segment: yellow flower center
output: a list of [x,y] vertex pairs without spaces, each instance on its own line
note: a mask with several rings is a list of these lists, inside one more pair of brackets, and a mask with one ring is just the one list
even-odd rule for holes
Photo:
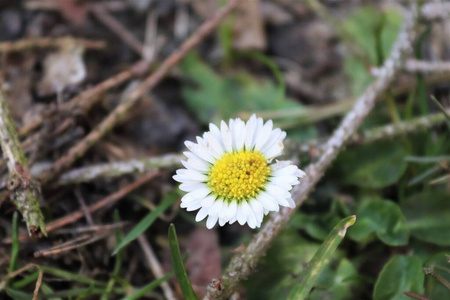
[[208,184],[214,194],[225,199],[230,201],[235,200],[239,201],[255,197],[264,187],[266,181],[271,171],[263,154],[257,151],[252,151],[240,150],[242,151],[231,153],[226,153],[219,159],[215,163],[211,168],[208,178]]

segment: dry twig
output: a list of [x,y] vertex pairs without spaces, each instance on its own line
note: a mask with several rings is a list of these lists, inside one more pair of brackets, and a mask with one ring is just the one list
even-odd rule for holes
[[[386,90],[404,61],[406,55],[410,53],[413,41],[416,35],[416,25],[418,17],[418,9],[415,4],[405,17],[403,27],[401,31],[391,54],[383,66],[382,73],[357,101],[352,109],[346,116],[326,144],[322,155],[317,162],[313,163],[307,167],[306,172],[307,176],[292,191],[297,207],[299,207],[333,161],[373,107],[377,98]],[[236,288],[240,281],[248,276],[255,268],[259,259],[265,252],[271,243],[291,217],[295,210],[288,208],[283,208],[278,214],[273,214],[261,230],[254,237],[245,250],[235,254],[221,279],[222,289],[209,288],[205,299],[226,299]]]
[[186,54],[196,46],[219,25],[224,18],[233,10],[237,2],[236,0],[229,0],[228,5],[203,24],[190,38],[181,45],[179,49],[165,60],[160,66],[157,71],[150,76],[125,100],[110,113],[95,129],[76,145],[69,150],[69,152],[54,163],[51,169],[44,173],[39,178],[42,183],[47,183],[58,175],[69,166],[77,159],[83,156],[87,150],[120,122],[124,119],[131,109],[141,97],[160,82],[173,66],[175,66]]
[[7,188],[11,193],[10,198],[22,215],[26,223],[29,235],[37,236],[40,231],[46,236],[44,219],[40,207],[39,201],[41,196],[39,183],[35,182],[31,177],[28,170],[28,163],[20,143],[18,137],[14,122],[11,116],[5,94],[0,87],[0,142],[3,155],[7,160],[7,165],[9,173],[9,178]]
[[[144,235],[140,235],[138,238],[138,241],[144,253],[147,260],[149,266],[152,271],[153,275],[158,279],[164,276],[164,272],[161,265],[158,260],[151,246]],[[175,300],[176,298],[168,282],[162,282],[161,287],[167,300]]]
[[37,38],[23,39],[16,41],[9,41],[0,43],[0,53],[3,52],[22,51],[37,48],[56,48],[63,47],[68,44],[72,44],[79,45],[86,49],[100,50],[106,48],[106,43],[102,41],[98,41],[82,39],[75,38],[69,37],[65,37],[61,38]]

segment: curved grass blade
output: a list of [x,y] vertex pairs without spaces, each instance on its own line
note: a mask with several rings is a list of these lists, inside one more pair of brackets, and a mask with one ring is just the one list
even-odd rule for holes
[[18,231],[18,213],[14,212],[13,216],[12,225],[12,241],[11,258],[9,268],[9,273],[11,273],[15,271],[17,266],[18,254],[19,250]]
[[352,226],[356,220],[356,216],[350,216],[340,221],[329,234],[310,262],[310,266],[306,274],[301,283],[294,286],[291,291],[288,297],[288,300],[296,300],[305,299],[308,295],[325,266],[329,262],[332,255],[342,240],[345,236],[348,227]]
[[172,272],[169,273],[152,282],[145,286],[139,289],[132,294],[122,299],[123,300],[132,300],[139,299],[157,287],[162,283],[171,278],[174,274],[173,270]]
[[177,192],[173,192],[168,194],[160,204],[145,217],[126,235],[114,251],[112,255],[117,254],[122,248],[126,246],[149,228],[152,224],[167,208],[171,206],[178,196]]
[[176,276],[180,285],[181,290],[183,295],[186,300],[198,300],[198,299],[193,289],[185,268],[183,262],[180,251],[174,224],[170,224],[169,229],[169,241],[172,260]]

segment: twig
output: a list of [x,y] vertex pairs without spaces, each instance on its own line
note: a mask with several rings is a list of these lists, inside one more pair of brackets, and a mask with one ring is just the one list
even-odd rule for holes
[[[136,181],[122,188],[116,192],[87,207],[90,214],[106,206],[111,205],[115,203],[134,190],[146,183],[150,180],[156,177],[159,173],[158,171],[154,171],[147,174],[143,176]],[[46,228],[47,232],[50,232],[67,225],[72,223],[80,219],[85,215],[82,209],[76,211],[57,220],[51,222],[47,224]],[[11,238],[5,238],[2,242],[6,244],[11,243]],[[24,241],[27,237],[25,236],[20,236],[18,241]]]
[[415,299],[422,300],[431,300],[431,299],[427,297],[416,293],[405,291],[402,293],[405,294],[405,295]]
[[[99,234],[97,233],[94,235],[90,235],[87,237],[82,238],[84,239],[88,239],[80,243],[73,245],[59,245],[46,250],[41,250],[34,252],[34,257],[43,257],[53,255],[57,255],[71,250],[80,248],[93,243],[106,237],[111,233],[109,232],[104,232]],[[79,241],[72,241],[74,240],[70,241],[71,244],[78,242]]]
[[81,46],[86,49],[100,50],[106,48],[106,43],[102,41],[97,41],[91,40],[81,39],[70,37],[65,37],[61,38],[38,38],[24,39],[16,41],[0,42],[0,52],[22,51],[31,49],[36,48],[55,48],[62,47],[68,44],[76,44]]
[[71,148],[67,154],[56,161],[53,165],[51,169],[44,173],[39,178],[43,184],[48,182],[59,174],[76,160],[84,155],[86,151],[121,121],[122,121],[140,98],[159,83],[169,71],[175,65],[191,50],[196,46],[219,25],[224,18],[230,13],[235,6],[237,2],[236,0],[229,0],[228,5],[203,24],[189,39],[182,44],[180,48],[163,62],[156,72],[151,75],[125,100],[118,106],[92,131],[82,140],[78,144]]
[[[35,0],[33,1],[27,1],[23,4],[26,9],[31,10],[59,10],[60,6],[58,3],[59,0]],[[91,9],[93,7],[99,6],[110,11],[121,11],[125,9],[130,7],[130,4],[126,1],[102,1],[104,2],[88,3],[82,3],[87,6],[87,9]]]
[[413,59],[411,59],[406,62],[405,67],[405,71],[413,73],[423,73],[427,74],[436,73],[450,73],[450,62],[446,61],[429,61],[431,62]]
[[77,187],[74,192],[75,195],[85,216],[85,218],[88,224],[92,226],[93,225],[94,225],[92,217],[90,213],[82,195],[79,187]]
[[9,173],[9,180],[7,186],[11,192],[10,198],[22,215],[26,223],[29,235],[37,236],[40,231],[46,236],[44,219],[40,207],[39,201],[41,197],[40,188],[39,184],[32,179],[28,170],[28,163],[20,144],[14,122],[9,111],[8,104],[3,90],[0,87],[0,142],[4,157],[7,159],[7,165]]
[[429,21],[439,20],[448,18],[450,15],[450,3],[447,3],[440,2],[436,3],[427,3],[422,6],[421,13],[422,13],[421,17]]
[[133,174],[147,172],[158,168],[167,169],[171,169],[180,165],[180,160],[185,158],[180,154],[168,154],[166,155],[142,159],[135,159],[127,161],[108,163],[88,166],[70,171],[61,175],[55,184],[58,185],[64,185],[85,182],[89,182],[95,179],[102,178],[112,178],[122,176],[128,174]]
[[[152,272],[156,279],[163,277],[164,273],[162,268],[151,246],[143,234],[138,237],[138,241],[146,257],[149,266]],[[167,282],[162,282],[161,287],[166,299],[169,300],[173,300],[177,299],[174,294],[170,286]]]
[[[364,93],[355,104],[353,108],[346,116],[325,145],[324,152],[317,162],[310,164],[306,170],[307,177],[302,180],[300,184],[293,189],[292,194],[298,208],[323,175],[325,171],[343,148],[345,144],[356,131],[362,121],[369,113],[373,107],[377,98],[387,89],[404,61],[405,56],[410,53],[416,33],[416,25],[418,17],[417,5],[413,5],[411,11],[405,16],[403,27],[393,48],[391,55],[385,62],[382,74]],[[253,271],[257,264],[259,259],[265,252],[271,243],[293,214],[295,210],[287,208],[277,213],[272,215],[265,225],[254,237],[245,250],[235,254],[220,280],[223,286],[222,290],[209,289],[205,299],[225,299],[236,289],[239,282]]]
[[107,10],[102,7],[98,6],[91,7],[91,11],[99,21],[100,21],[118,36],[133,50],[140,56],[142,56],[143,44],[133,35],[129,31],[126,27],[115,18],[109,14]]
[[37,268],[39,273],[38,277],[33,294],[33,296],[32,300],[38,300],[38,295],[39,291],[42,281],[43,276],[43,272],[42,268],[38,265],[36,264],[30,263],[21,268],[20,269],[8,274],[2,278],[2,280],[0,283],[0,291],[1,291],[5,288],[6,284],[9,280],[9,279],[13,278],[22,273],[28,270],[33,267]]

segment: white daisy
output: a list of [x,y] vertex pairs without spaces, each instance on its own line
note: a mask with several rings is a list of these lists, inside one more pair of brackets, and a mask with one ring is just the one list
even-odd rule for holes
[[263,119],[253,115],[247,123],[239,119],[230,119],[229,123],[221,122],[220,128],[213,124],[209,125],[210,131],[204,133],[202,137],[197,137],[197,144],[186,140],[185,144],[190,151],[183,152],[188,161],[181,161],[185,168],[177,170],[173,178],[181,183],[180,189],[188,193],[181,200],[181,207],[189,211],[199,210],[196,216],[196,222],[200,221],[207,217],[206,227],[210,229],[218,222],[221,227],[227,223],[232,224],[237,221],[243,226],[246,222],[251,228],[260,227],[264,216],[271,211],[279,211],[279,205],[294,208],[295,204],[289,193],[293,186],[299,183],[298,179],[306,174],[289,161],[277,161],[271,165],[272,160],[282,154],[283,146],[282,142],[286,136],[285,132],[279,129],[273,129],[273,124],[270,120],[264,124]]

